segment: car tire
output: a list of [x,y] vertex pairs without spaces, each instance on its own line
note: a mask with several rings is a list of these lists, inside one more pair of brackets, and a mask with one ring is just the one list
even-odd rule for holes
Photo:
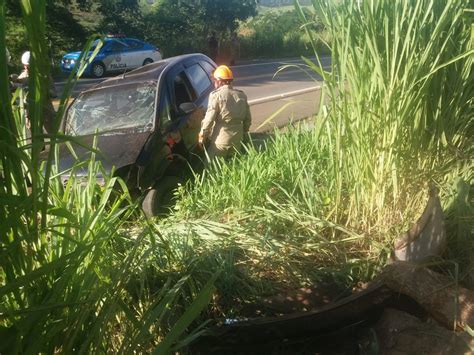
[[143,63],[143,66],[146,66],[144,65],[150,64],[154,62],[153,59],[149,58],[146,58]]
[[106,72],[106,70],[104,64],[100,62],[96,62],[92,64],[91,70],[92,76],[94,76],[96,78],[100,78],[104,76]]
[[149,190],[143,200],[142,204],[142,208],[146,216],[150,217],[169,214],[170,210],[175,205],[175,191],[179,184],[183,184],[184,180],[182,178],[175,176],[166,176],[159,180],[158,180],[154,187]]

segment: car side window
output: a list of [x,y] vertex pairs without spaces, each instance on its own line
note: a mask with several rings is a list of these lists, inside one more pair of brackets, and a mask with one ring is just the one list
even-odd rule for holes
[[186,73],[187,73],[190,79],[198,97],[202,95],[212,84],[208,76],[202,67],[198,64],[194,64],[186,69]]
[[200,61],[200,64],[208,74],[210,76],[211,76],[215,69],[211,64],[205,61]]
[[132,50],[133,49],[138,49],[143,47],[143,43],[139,41],[130,39],[131,40],[127,40],[126,42]]
[[107,52],[108,51],[114,52],[125,51],[128,47],[121,43],[117,41],[112,41],[107,48]]
[[181,104],[187,102],[194,102],[196,98],[195,93],[186,76],[185,72],[180,72],[174,79],[174,84],[175,106],[176,112],[178,112],[178,109]]
[[171,104],[167,90],[163,90],[163,94],[161,103],[160,107],[160,111],[159,115],[160,119],[160,124],[162,128],[166,130],[170,125],[172,121],[173,116],[172,115],[171,108]]

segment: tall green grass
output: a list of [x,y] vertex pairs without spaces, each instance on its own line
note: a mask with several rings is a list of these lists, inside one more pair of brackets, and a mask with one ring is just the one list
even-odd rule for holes
[[[182,231],[188,230],[193,242],[201,245],[205,255],[212,250],[221,250],[224,255],[231,249],[236,259],[230,260],[237,275],[246,281],[238,282],[241,289],[247,289],[250,284],[256,294],[270,294],[289,287],[309,286],[330,275],[345,286],[358,280],[370,278],[388,256],[387,233],[400,226],[387,225],[380,228],[372,239],[366,237],[363,230],[352,224],[348,226],[338,220],[335,197],[337,187],[333,180],[329,166],[329,151],[320,148],[317,138],[317,130],[303,126],[292,128],[285,133],[275,132],[273,137],[269,138],[264,147],[248,146],[244,155],[236,157],[229,162],[218,161],[201,175],[193,185],[183,191],[174,216],[167,223],[179,223]],[[238,286],[232,290],[240,299],[250,296],[240,294]],[[166,231],[171,227],[163,225],[162,230]],[[224,292],[226,298],[233,295]]]
[[[184,345],[199,333],[199,328],[187,331],[192,322],[206,306],[214,289],[215,270],[210,270],[205,281],[197,285],[189,280],[189,272],[173,273],[166,269],[159,269],[161,276],[157,282],[150,276],[157,266],[151,256],[159,255],[162,259],[171,257],[169,243],[160,238],[159,232],[149,227],[130,197],[123,181],[104,171],[96,157],[97,151],[92,147],[88,161],[80,161],[68,171],[60,171],[58,146],[68,144],[70,139],[59,132],[60,123],[73,85],[95,53],[90,58],[83,54],[79,69],[71,74],[58,110],[51,122],[52,131],[47,134],[42,130],[46,119],[44,109],[48,99],[49,62],[45,42],[45,0],[22,0],[21,5],[32,56],[28,89],[10,92],[5,51],[5,0],[0,1],[0,286],[0,353],[63,353],[150,352],[168,353]],[[83,53],[88,53],[94,37],[87,42]],[[27,136],[26,121],[28,116],[31,129]],[[121,185],[123,193],[116,193],[116,185]],[[86,177],[80,177],[85,168],[87,172]],[[133,232],[132,226],[139,227],[137,232]]]
[[[472,188],[474,180],[473,148],[474,100],[474,35],[472,1],[346,1],[337,5],[329,1],[313,1],[314,10],[324,22],[331,35],[332,41],[330,47],[333,59],[331,71],[325,73],[320,65],[307,63],[325,79],[325,94],[329,99],[329,104],[320,110],[316,129],[321,131],[318,141],[332,152],[329,156],[330,165],[339,193],[335,196],[340,223],[358,225],[364,220],[364,229],[370,231],[384,224],[406,220],[411,211],[420,211],[426,199],[427,184],[434,184],[439,187],[448,226],[454,224],[461,231],[473,227]],[[473,240],[464,233],[459,233],[452,228],[448,228],[450,243],[449,257],[460,263],[465,277],[472,273]],[[468,202],[464,203],[465,210],[460,218],[458,203],[463,199]]]
[[[348,206],[344,204],[350,218],[361,218],[375,224],[382,223],[386,216],[384,212],[387,206],[402,207],[409,198],[422,198],[416,192],[431,180],[441,184],[445,178],[456,176],[473,177],[467,175],[472,155],[473,104],[474,90],[472,67],[474,52],[471,35],[472,15],[467,11],[470,1],[347,1],[337,5],[330,1],[313,1],[314,9],[330,31],[332,40],[330,47],[333,59],[331,71],[326,73],[320,66],[308,63],[314,70],[322,74],[325,81],[325,93],[330,99],[327,115],[320,111],[317,128],[329,132],[320,136],[321,145],[331,148],[331,167],[339,192],[349,188],[351,198]],[[338,203],[342,205],[343,194],[337,194]]]

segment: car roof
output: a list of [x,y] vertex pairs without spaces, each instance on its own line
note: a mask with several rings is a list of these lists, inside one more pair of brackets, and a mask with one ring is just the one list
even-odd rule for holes
[[109,87],[137,82],[141,82],[151,80],[157,80],[164,74],[165,74],[177,64],[182,64],[186,65],[186,62],[202,60],[213,64],[213,61],[208,57],[199,53],[194,53],[167,58],[147,65],[115,77],[103,81],[87,91],[97,90]]
[[123,41],[132,40],[137,41],[142,43],[146,43],[145,42],[139,39],[130,37],[105,37],[104,40],[105,42],[116,41]]

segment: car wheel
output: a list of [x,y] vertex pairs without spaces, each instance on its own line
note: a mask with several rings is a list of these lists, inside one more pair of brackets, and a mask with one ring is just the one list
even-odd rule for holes
[[100,78],[104,76],[106,71],[105,68],[104,64],[103,64],[100,62],[95,62],[97,63],[93,63],[91,70],[93,76],[97,78]]
[[145,65],[153,63],[153,60],[150,58],[146,58],[143,63],[143,66],[145,66]]
[[154,187],[148,191],[142,203],[142,208],[146,216],[149,217],[168,214],[176,202],[175,191],[177,189],[178,185],[184,182],[182,178],[175,176],[166,176],[159,180],[158,180]]

